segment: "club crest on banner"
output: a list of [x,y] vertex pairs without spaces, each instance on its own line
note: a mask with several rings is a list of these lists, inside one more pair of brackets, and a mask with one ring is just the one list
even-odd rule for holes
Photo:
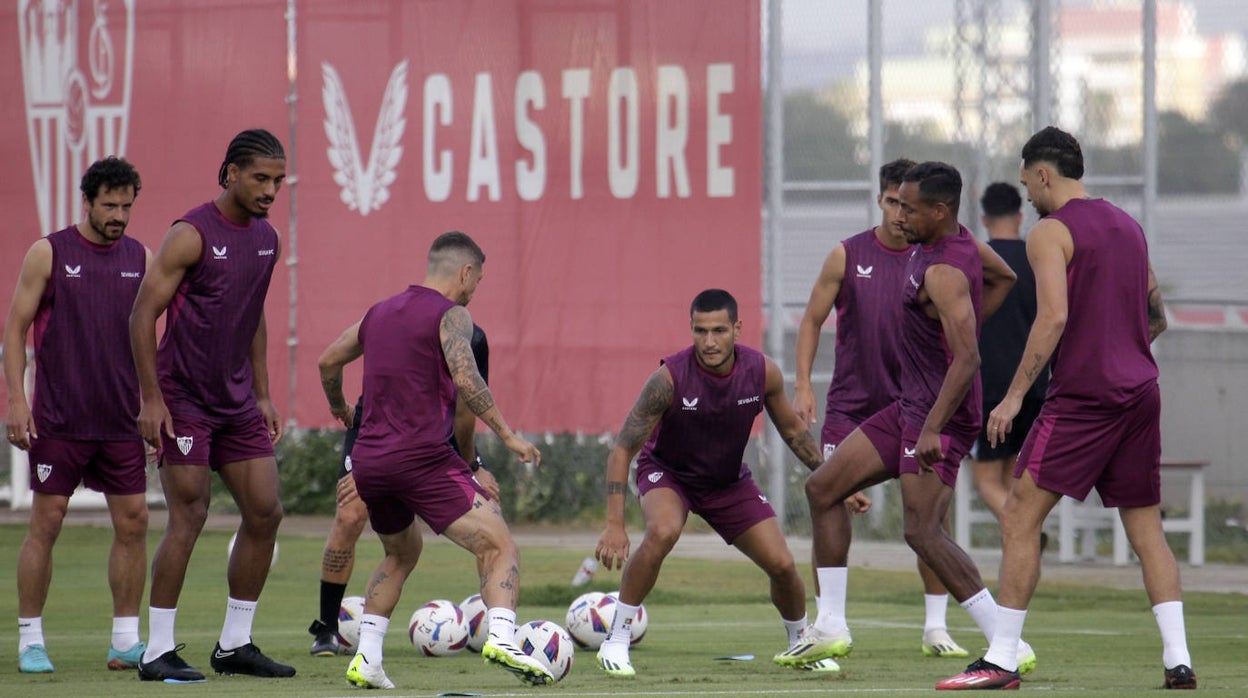
[[77,214],[78,186],[82,174],[92,162],[108,155],[125,155],[133,74],[134,0],[18,0],[18,22],[27,127],[40,227],[45,234],[69,225]]
[[325,111],[324,127],[329,143],[327,154],[334,171],[333,179],[341,188],[340,199],[349,208],[365,216],[381,207],[390,197],[389,187],[397,177],[396,170],[403,153],[401,141],[406,126],[405,113],[408,93],[407,80],[407,61],[403,60],[394,67],[387,84],[375,127],[369,158],[365,165],[362,160],[354,122],[343,83],[336,69],[329,62],[322,63],[323,90],[322,94]]

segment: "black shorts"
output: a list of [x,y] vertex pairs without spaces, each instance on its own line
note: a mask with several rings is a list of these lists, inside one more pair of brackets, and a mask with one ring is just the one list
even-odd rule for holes
[[352,425],[345,433],[339,472],[338,479],[340,480],[351,472],[351,453],[359,431],[361,420],[363,405],[363,397],[361,396],[357,402],[354,411]]
[[982,461],[1004,460],[1019,453],[1023,443],[1044,402],[1043,398],[1034,398],[1029,396],[1024,398],[1018,414],[1013,421],[1011,431],[1005,435],[1004,441],[999,441],[995,448],[990,446],[986,434],[987,421],[992,410],[996,408],[998,403],[985,403],[983,413],[983,426],[977,439],[975,451],[975,460]]

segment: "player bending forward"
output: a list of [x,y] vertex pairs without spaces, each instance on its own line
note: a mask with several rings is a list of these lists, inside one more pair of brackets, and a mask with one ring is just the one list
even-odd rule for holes
[[[607,526],[596,548],[596,557],[608,568],[624,566],[612,629],[597,655],[599,666],[611,676],[632,676],[636,673],[629,659],[632,619],[657,579],[662,562],[678,540],[690,511],[702,516],[727,543],[738,548],[769,575],[772,600],[782,618],[792,648],[806,624],[805,589],[771,506],[760,492],[742,458],[755,418],[764,408],[794,454],[812,470],[822,463],[818,446],[785,394],[782,374],[775,362],[756,350],[737,344],[742,325],[735,300],[727,291],[712,289],[696,295],[690,310],[693,345],[666,358],[647,381],[620,432],[607,461]],[[629,464],[639,451],[637,482],[646,531],[641,544],[631,557],[624,522],[624,497]],[[812,670],[840,671],[831,659],[805,666]]]

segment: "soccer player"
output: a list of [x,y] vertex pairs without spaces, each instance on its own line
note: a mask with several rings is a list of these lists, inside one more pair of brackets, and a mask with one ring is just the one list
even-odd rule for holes
[[[280,142],[266,130],[250,130],[239,133],[230,143],[219,172],[220,195],[187,213],[170,228],[141,287],[130,318],[130,335],[142,398],[139,427],[144,440],[163,451],[160,475],[168,511],[168,526],[153,558],[149,616],[149,645],[139,666],[140,679],[173,682],[203,681],[204,675],[180,657],[174,631],[177,605],[191,554],[208,515],[211,471],[219,473],[240,511],[241,522],[227,570],[229,592],[224,624],[209,664],[218,673],[278,677],[293,677],[296,669],[266,657],[250,639],[258,599],[267,578],[282,511],[274,446],[282,434],[282,424],[269,396],[264,301],[280,250],[280,237],[266,218],[285,177],[285,154]],[[168,308],[165,332],[158,351],[155,336],[156,319]]]
[[[700,515],[728,543],[738,548],[770,577],[771,600],[779,612],[792,647],[806,623],[804,586],[773,511],[742,459],[755,418],[764,408],[793,453],[812,470],[822,462],[816,442],[785,396],[783,376],[775,362],[756,350],[737,343],[742,326],[736,301],[727,291],[712,288],[696,295],[689,310],[693,345],[662,360],[659,368],[649,377],[623,425],[608,458],[606,474],[607,524],[594,553],[607,569],[623,567],[619,598],[610,632],[597,654],[598,664],[610,676],[632,676],[636,673],[629,659],[632,619],[657,580],[662,562],[675,545],[690,512]],[[624,521],[626,482],[630,463],[640,450],[636,478],[645,525],[644,539],[632,555]],[[840,670],[833,661],[817,667],[825,672]]]
[[[107,659],[108,669],[134,669],[146,646],[139,639],[139,611],[145,579],[147,522],[145,453],[135,420],[139,410],[138,381],[130,355],[127,319],[151,255],[142,244],[124,234],[141,184],[137,170],[126,160],[111,156],[91,164],[80,180],[85,220],[34,242],[24,258],[7,319],[3,343],[4,367],[8,398],[7,437],[11,444],[28,452],[33,500],[28,533],[19,552],[17,571],[20,673],[52,673],[41,624],[52,575],[52,549],[62,528],[70,496],[80,483],[105,494],[114,530],[108,576],[113,599],[113,636]],[[25,394],[26,342],[32,323],[36,328],[34,339],[36,369],[33,413]]]
[[1003,545],[997,618],[988,653],[961,674],[937,684],[937,688],[1012,688],[1018,685],[1017,641],[1040,573],[1039,532],[1045,517],[1064,495],[1082,500],[1094,486],[1106,506],[1116,507],[1133,549],[1140,560],[1144,584],[1161,634],[1165,689],[1194,689],[1198,686],[1186,640],[1179,570],[1163,533],[1160,511],[1160,395],[1150,343],[1166,328],[1165,311],[1140,224],[1106,200],[1090,198],[1083,184],[1084,163],[1080,145],[1073,136],[1050,125],[1033,135],[1022,148],[1021,181],[1041,220],[1028,233],[1026,247],[1037,284],[1038,310],[1020,363],[1007,394],[988,419],[988,439],[997,444],[1010,432],[1032,382],[1051,365],[1052,375],[1044,405],[1019,454],[1014,483],[1001,522]]
[[[880,224],[839,243],[826,258],[812,291],[797,335],[794,409],[804,421],[815,422],[815,402],[811,376],[822,327],[834,306],[837,312],[835,363],[834,374],[827,393],[825,421],[822,430],[822,454],[825,461],[857,426],[901,396],[898,333],[902,309],[903,274],[912,248],[899,224],[900,208],[898,190],[905,172],[916,163],[904,158],[887,163],[880,168],[877,201],[883,215]],[[947,592],[933,571],[920,559],[917,566],[925,588],[925,621],[921,649],[923,655],[938,657],[970,657],[949,635],[946,624]],[[815,563],[817,588],[844,588],[843,568],[821,568]],[[843,598],[843,593],[830,596],[816,594],[816,627],[839,614],[825,607],[835,598]],[[851,497],[850,510],[863,510],[871,503],[859,492]],[[818,536],[814,540],[826,544],[830,536]],[[811,553],[815,560],[832,556]],[[830,633],[838,628],[821,627]]]
[[[320,590],[320,617],[312,622],[308,632],[315,637],[309,653],[313,656],[332,657],[342,652],[338,638],[338,614],[355,562],[355,547],[367,521],[367,508],[359,498],[351,472],[351,452],[359,431],[363,405],[362,396],[354,408],[352,419],[345,434],[337,488],[337,503],[333,525],[327,538],[323,554]],[[474,439],[476,416],[461,397],[456,403],[452,445],[470,467],[476,478],[493,500],[499,500],[499,489],[497,481],[476,453]],[[483,380],[488,384],[489,347],[484,331],[474,324],[471,345],[475,363]]]
[[319,358],[322,385],[334,417],[346,424],[352,415],[342,391],[342,367],[363,355],[363,388],[364,406],[359,435],[352,449],[352,474],[358,495],[367,506],[369,521],[381,540],[386,555],[368,582],[359,646],[346,672],[348,682],[365,688],[393,688],[383,669],[382,642],[403,585],[418,561],[423,538],[415,517],[419,516],[435,531],[475,554],[490,631],[482,652],[486,660],[516,674],[524,682],[537,685],[555,682],[549,671],[514,645],[515,610],[519,589],[519,554],[498,504],[479,483],[465,461],[450,445],[457,393],[523,462],[540,463],[539,449],[510,430],[476,366],[470,345],[473,323],[466,308],[482,278],[485,254],[470,237],[456,230],[437,237],[430,248],[424,281],[372,306],[361,320],[346,330]]
[[[832,582],[821,589],[830,617],[807,629],[802,642],[780,658],[790,666],[846,653],[853,643],[844,614],[848,551],[852,532],[843,500],[864,487],[898,477],[905,514],[905,539],[989,637],[996,607],[972,560],[954,541],[944,526],[960,462],[969,450],[981,425],[977,338],[981,315],[993,312],[1013,284],[1014,275],[994,253],[957,222],[962,181],[957,169],[944,163],[926,161],[906,171],[898,191],[900,209],[899,222],[913,248],[902,276],[902,311],[899,326],[901,397],[854,429],[805,483],[812,518],[818,569],[833,568]],[[1034,662],[1029,646],[1023,656]]]
[[[985,426],[987,417],[1003,398],[1022,355],[1027,335],[1036,315],[1035,279],[1027,259],[1026,244],[1020,237],[1022,200],[1016,187],[1006,182],[994,182],[987,187],[981,197],[982,222],[988,234],[988,244],[1016,273],[1018,280],[997,312],[984,320],[979,343]],[[1024,397],[1013,431],[995,445],[989,441],[985,429],[978,434],[972,473],[976,487],[982,499],[999,521],[1013,478],[1013,470],[1022,442],[1039,412],[1048,383],[1048,369],[1042,371]],[[1042,547],[1046,540],[1041,532]]]

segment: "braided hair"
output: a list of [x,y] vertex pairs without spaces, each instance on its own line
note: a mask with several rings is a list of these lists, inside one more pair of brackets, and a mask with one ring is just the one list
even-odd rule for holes
[[264,158],[285,159],[284,149],[280,141],[268,131],[263,129],[250,129],[237,134],[229,144],[225,158],[220,168],[218,179],[219,185],[223,188],[227,188],[227,173],[229,164],[234,164],[240,168],[244,168],[251,164],[255,158],[260,157]]

